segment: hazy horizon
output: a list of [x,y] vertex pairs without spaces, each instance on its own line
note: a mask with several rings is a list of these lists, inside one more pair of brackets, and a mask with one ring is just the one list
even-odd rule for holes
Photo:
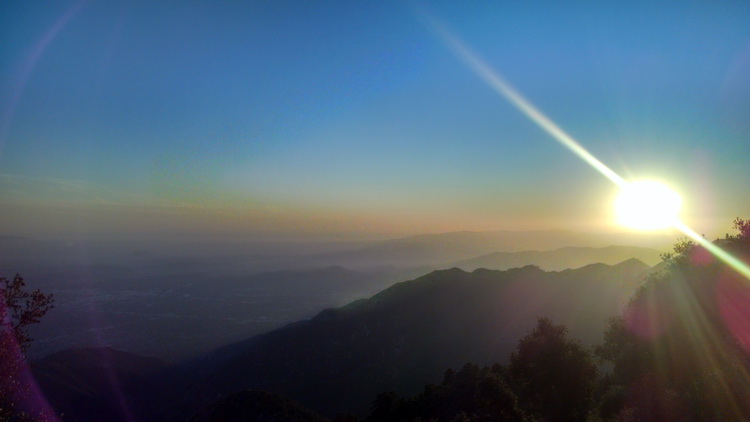
[[658,179],[684,195],[684,222],[701,234],[723,236],[734,218],[750,214],[742,182],[750,177],[748,157],[750,68],[750,8],[742,4],[699,3],[656,5],[646,2],[612,5],[540,3],[536,5],[381,2],[355,5],[349,2],[222,4],[199,2],[165,5],[148,2],[7,2],[0,6],[0,33],[7,41],[0,65],[2,116],[0,128],[0,233],[46,236],[205,236],[383,238],[452,231],[562,229],[617,232],[611,213],[616,187],[552,140],[478,78],[425,23],[425,14],[437,19],[608,166],[627,179]]

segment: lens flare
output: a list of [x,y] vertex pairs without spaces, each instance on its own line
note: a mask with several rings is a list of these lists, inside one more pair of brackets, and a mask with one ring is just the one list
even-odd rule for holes
[[[547,133],[554,139],[615,184],[625,190],[632,184],[628,182],[588,151],[554,122],[539,110],[476,53],[469,48],[464,42],[429,12],[422,9],[420,14],[427,26],[450,51],[480,78],[488,84],[495,92],[506,100]],[[664,207],[670,212],[659,211],[660,215],[665,213],[657,226],[673,227],[690,237],[719,259],[750,280],[750,267],[716,245],[708,241],[686,225],[677,216],[681,201],[676,193],[667,193],[667,197],[672,197],[670,204]],[[640,221],[645,225],[647,218],[643,217]],[[653,195],[649,194],[645,197],[654,199]],[[651,220],[651,226],[656,225],[655,221]],[[673,199],[675,194],[678,200]]]
[[615,210],[618,222],[623,225],[638,230],[655,230],[673,227],[679,220],[679,212],[682,204],[682,200],[679,194],[664,184],[654,181],[643,180],[629,183],[622,188],[615,202]]

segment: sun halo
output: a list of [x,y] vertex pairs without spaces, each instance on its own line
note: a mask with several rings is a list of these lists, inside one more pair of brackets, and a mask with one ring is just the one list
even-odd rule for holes
[[679,214],[682,203],[682,198],[678,193],[663,183],[650,180],[642,180],[628,183],[621,188],[614,205],[617,223],[633,229],[646,231],[664,229],[675,226],[680,221]]

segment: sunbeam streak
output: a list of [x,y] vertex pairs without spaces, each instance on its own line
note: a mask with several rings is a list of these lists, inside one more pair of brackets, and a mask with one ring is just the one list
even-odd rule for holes
[[526,116],[560,143],[582,159],[603,175],[622,188],[628,184],[624,179],[590,153],[574,139],[526,99],[475,53],[468,47],[441,25],[431,20],[434,30],[452,51],[495,91],[506,99]]
[[750,279],[750,268],[743,262],[739,260],[716,245],[709,241],[681,222],[676,222],[673,226],[695,241],[719,259],[723,261],[733,269],[747,278]]
[[86,2],[86,0],[82,0],[72,6],[46,31],[44,35],[31,50],[20,66],[20,73],[14,86],[12,93],[0,115],[0,158],[3,154],[3,151],[14,114],[28,82],[35,67],[52,41],[56,38],[58,34],[79,11]]
[[[431,16],[426,16],[429,26],[452,52],[478,76],[483,80],[497,93],[504,98],[557,141],[571,151],[622,189],[627,187],[631,184],[624,179],[594,156],[524,97],[497,72],[493,69],[479,56],[443,25]],[[750,267],[716,245],[705,239],[678,219],[673,223],[674,227],[694,240],[747,279],[750,280]]]

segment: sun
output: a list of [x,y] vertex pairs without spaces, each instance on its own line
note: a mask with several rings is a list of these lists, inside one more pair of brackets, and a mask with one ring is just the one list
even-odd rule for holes
[[618,223],[637,230],[656,230],[668,228],[679,222],[679,214],[683,200],[678,193],[663,183],[647,180],[642,180],[629,183],[623,187],[615,201],[615,211]]

